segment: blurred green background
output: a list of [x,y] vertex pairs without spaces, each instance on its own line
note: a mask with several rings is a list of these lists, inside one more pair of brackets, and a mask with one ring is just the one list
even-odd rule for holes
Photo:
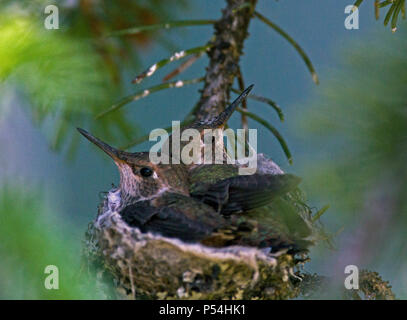
[[[170,120],[182,120],[198,100],[201,84],[162,91],[130,104],[98,121],[95,116],[125,96],[160,83],[163,77],[175,68],[172,64],[137,86],[130,84],[132,78],[154,63],[180,50],[203,45],[211,38],[213,30],[210,25],[154,31],[119,37],[106,37],[106,33],[135,26],[175,20],[219,18],[225,1],[192,0],[188,1],[108,1],[74,0],[54,2],[59,8],[60,30],[44,29],[44,9],[49,1],[32,1],[1,1],[0,9],[0,299],[44,299],[101,298],[91,284],[86,283],[79,274],[81,243],[88,224],[95,216],[100,192],[108,190],[118,179],[116,169],[104,155],[81,139],[74,127],[83,127],[114,145],[123,146],[154,128],[170,126]],[[278,143],[268,131],[256,123],[249,121],[250,126],[258,129],[258,151],[268,154],[285,170],[304,177],[302,187],[307,194],[310,205],[319,208],[329,203],[330,208],[321,219],[326,229],[335,235],[335,251],[322,244],[311,249],[311,262],[305,265],[305,270],[334,278],[337,284],[343,284],[345,266],[351,264],[378,272],[391,283],[398,298],[407,298],[407,202],[406,197],[407,125],[407,56],[407,24],[401,20],[395,34],[375,20],[373,7],[366,3],[360,7],[360,30],[346,30],[344,25],[346,1],[260,1],[257,10],[285,29],[307,52],[319,74],[321,85],[315,86],[301,58],[284,39],[257,20],[252,20],[242,59],[242,70],[246,83],[255,83],[254,93],[271,98],[282,107],[286,121],[281,123],[273,110],[258,102],[249,100],[248,108],[273,124],[284,136],[293,154],[294,164],[289,165]],[[46,290],[44,270],[47,265],[59,266],[60,290]],[[208,58],[203,57],[177,79],[192,79],[203,75]],[[240,117],[235,114],[230,125],[240,126]],[[150,144],[144,143],[130,150],[146,150]]]

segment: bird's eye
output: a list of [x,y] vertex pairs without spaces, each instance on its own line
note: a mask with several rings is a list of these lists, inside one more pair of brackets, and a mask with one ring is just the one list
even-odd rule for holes
[[144,167],[140,169],[140,172],[141,176],[146,177],[148,177],[152,175],[153,174],[153,170],[149,168],[145,167]]

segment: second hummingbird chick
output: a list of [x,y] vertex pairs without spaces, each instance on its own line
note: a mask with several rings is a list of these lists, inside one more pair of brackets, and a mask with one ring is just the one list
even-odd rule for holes
[[[218,152],[219,150],[221,163],[226,163],[228,155],[224,146],[223,139],[223,130],[228,120],[242,101],[248,96],[254,85],[251,85],[243,91],[224,111],[210,119],[205,121],[195,121],[191,124],[185,127],[181,128],[180,136],[188,130],[193,129],[197,131],[199,135],[199,145],[197,146],[200,150],[200,156],[199,163],[194,162],[186,165],[189,169],[194,168],[198,165],[205,163],[205,159],[209,159],[211,163],[215,163],[217,150]],[[172,134],[164,143],[161,152],[166,152],[162,150],[168,150],[171,161],[177,160],[177,163],[183,163],[183,160],[180,154],[173,153],[173,147],[174,139],[179,139]],[[193,139],[191,137],[189,141],[180,141],[179,150],[182,150],[187,144],[194,143],[198,143]],[[211,131],[208,136],[209,140],[205,142],[205,135],[209,131]],[[215,130],[221,130],[218,132]]]

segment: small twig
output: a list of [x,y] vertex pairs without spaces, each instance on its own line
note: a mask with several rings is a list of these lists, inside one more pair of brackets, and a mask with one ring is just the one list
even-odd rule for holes
[[312,217],[312,221],[313,223],[317,221],[325,212],[329,209],[330,205],[326,205],[318,211],[315,215],[316,216]]
[[180,88],[186,85],[194,84],[203,81],[203,78],[195,78],[197,79],[183,80],[179,80],[171,82],[161,84],[142,90],[134,94],[128,96],[122,99],[117,103],[113,105],[108,109],[102,112],[96,116],[96,120],[110,113],[119,109],[130,102],[140,100],[138,99],[144,98],[158,91],[171,88]]
[[134,280],[132,271],[130,262],[129,264],[129,279],[131,284],[131,288],[132,294],[135,300],[136,297],[135,296],[135,291]]
[[183,50],[175,53],[170,57],[165,59],[163,59],[149,67],[149,68],[137,76],[136,76],[134,80],[133,79],[131,83],[138,84],[144,79],[151,76],[159,69],[168,64],[172,62],[180,59],[192,54],[201,54],[210,48],[211,46],[209,43],[208,45],[192,48],[187,50]]
[[127,29],[112,32],[107,36],[114,36],[131,35],[136,34],[147,31],[154,31],[160,29],[168,29],[180,27],[196,26],[205,25],[210,25],[214,24],[217,20],[183,20],[179,21],[174,21],[156,24],[139,26]]
[[319,81],[318,76],[313,66],[311,61],[304,51],[294,39],[278,26],[274,23],[256,11],[256,12],[253,14],[263,22],[272,28],[289,42],[296,50],[300,55],[304,61],[310,72],[312,76],[313,81],[317,84],[319,84]]
[[394,12],[391,24],[392,31],[395,32],[397,29],[397,23],[398,17],[402,8],[403,8],[405,0],[399,0],[394,11]]
[[375,12],[375,16],[376,20],[378,20],[380,16],[379,1],[380,0],[375,0],[374,5]]
[[244,110],[240,108],[235,109],[240,113],[244,113],[249,117],[263,125],[265,127],[272,132],[272,133],[276,138],[279,142],[290,164],[292,164],[292,156],[286,143],[284,139],[277,129],[270,124],[269,122],[254,114],[250,112]]
[[178,67],[174,70],[165,76],[162,81],[164,82],[169,80],[174,77],[180,74],[190,67],[192,64],[202,56],[202,53],[199,53],[192,56],[184,62]]

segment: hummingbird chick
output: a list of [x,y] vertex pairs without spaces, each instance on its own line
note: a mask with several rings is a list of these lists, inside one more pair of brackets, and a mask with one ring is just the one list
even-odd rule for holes
[[77,128],[80,133],[110,156],[113,160],[118,168],[120,176],[120,183],[118,189],[120,192],[121,201],[117,211],[126,206],[138,201],[149,200],[165,192],[171,192],[188,195],[189,193],[187,181],[188,181],[188,174],[186,168],[181,164],[177,165],[167,164],[153,164],[149,159],[149,152],[141,152],[131,153],[119,150],[110,146],[81,128]]
[[[205,158],[210,160],[211,163],[215,163],[217,151],[220,151],[221,157],[221,163],[226,163],[227,161],[228,155],[223,143],[223,130],[227,122],[238,106],[248,95],[254,86],[255,85],[250,85],[222,112],[218,115],[208,120],[203,121],[199,120],[181,129],[179,136],[174,137],[174,134],[169,137],[164,143],[161,152],[168,152],[171,161],[177,160],[176,163],[180,163],[183,162],[180,155],[173,152],[173,147],[174,139],[179,140],[183,132],[187,132],[190,128],[196,130],[199,134],[199,143],[198,147],[200,148],[199,154],[201,160],[185,165],[190,169],[194,168],[198,165],[205,163]],[[181,151],[187,144],[191,143],[192,138],[188,141],[180,141],[180,145],[174,148]],[[206,139],[205,135],[209,132],[210,133]]]

